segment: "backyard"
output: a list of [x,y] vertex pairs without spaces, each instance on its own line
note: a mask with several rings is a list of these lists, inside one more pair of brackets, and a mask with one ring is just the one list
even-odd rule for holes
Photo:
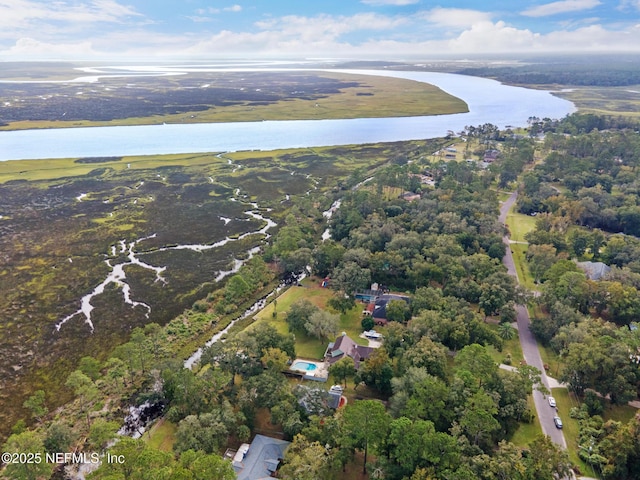
[[[261,322],[266,322],[274,326],[281,333],[290,333],[286,320],[286,315],[292,304],[299,300],[305,299],[321,309],[336,313],[327,306],[327,302],[335,295],[335,291],[320,286],[320,279],[312,278],[303,280],[302,286],[293,286],[279,296],[255,316],[255,325]],[[316,360],[322,359],[329,341],[335,340],[335,338],[325,339],[319,339],[311,336],[304,332],[293,332],[295,336],[296,352],[298,357]],[[362,304],[358,304],[345,314],[340,314],[339,329],[338,334],[344,331],[358,344],[367,345],[368,341],[358,336],[362,333],[361,320]]]

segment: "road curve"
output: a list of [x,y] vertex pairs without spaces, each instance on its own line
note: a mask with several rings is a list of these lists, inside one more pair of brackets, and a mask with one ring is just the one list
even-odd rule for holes
[[[549,384],[535,338],[529,327],[530,323],[528,312],[525,306],[517,305],[516,307],[519,338],[526,363],[537,368],[541,371],[542,382],[548,390]],[[562,430],[557,429],[553,421],[556,412],[554,408],[550,407],[546,398],[538,391],[534,390],[533,397],[537,414],[544,434],[549,436],[553,442],[566,449],[567,445]],[[503,261],[510,275],[514,276],[519,283],[508,235],[504,235],[503,240],[507,248]],[[517,190],[501,205],[499,219],[502,224],[506,226],[507,215],[511,207],[515,203],[517,196]]]

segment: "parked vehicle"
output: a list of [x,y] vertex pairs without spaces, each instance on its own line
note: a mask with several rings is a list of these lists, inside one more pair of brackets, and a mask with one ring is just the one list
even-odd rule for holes
[[557,416],[553,416],[555,417],[553,418],[556,428],[561,429],[563,428],[563,424],[561,418]]

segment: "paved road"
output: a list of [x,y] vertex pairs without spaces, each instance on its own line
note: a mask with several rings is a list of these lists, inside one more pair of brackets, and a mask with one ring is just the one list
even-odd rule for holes
[[[529,328],[530,322],[529,316],[526,307],[519,305],[516,308],[519,337],[525,360],[527,364],[538,368],[542,373],[542,382],[549,389],[549,383],[543,365],[535,338]],[[549,436],[553,442],[561,446],[566,449],[567,445],[562,430],[556,429],[553,419],[555,413],[555,409],[549,406],[547,399],[538,391],[533,391],[533,397],[538,417],[544,434]],[[509,236],[504,236],[503,240],[507,247],[505,256],[503,262],[507,268],[509,274],[517,278],[517,275],[509,241]],[[507,213],[516,200],[517,192],[513,192],[507,201],[501,205],[499,220],[506,225]]]

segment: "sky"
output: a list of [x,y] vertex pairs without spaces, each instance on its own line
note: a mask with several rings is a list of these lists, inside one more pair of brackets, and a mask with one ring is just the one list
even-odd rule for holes
[[126,60],[227,59],[239,58],[272,59],[329,58],[403,60],[419,58],[428,59],[443,55],[458,57],[498,54],[512,55],[581,52],[587,53],[640,52],[640,0],[482,0],[237,0],[223,1],[185,0],[0,0],[0,61],[33,60]]

